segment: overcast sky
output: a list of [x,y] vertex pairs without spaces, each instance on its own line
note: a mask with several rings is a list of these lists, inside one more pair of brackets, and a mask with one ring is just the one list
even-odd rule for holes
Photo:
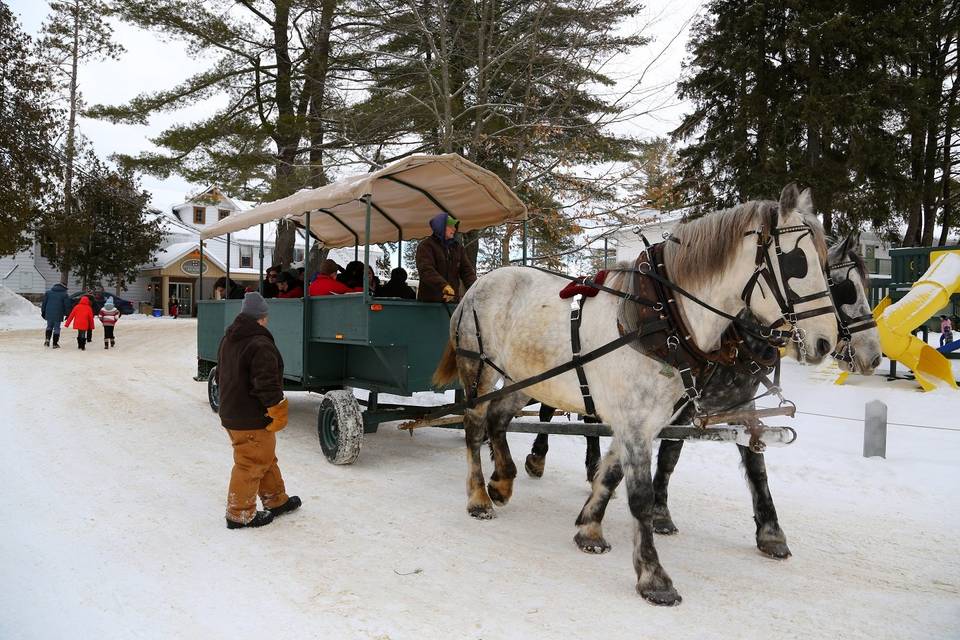
[[[701,10],[701,0],[651,0],[636,23],[625,28],[645,28],[645,33],[654,39],[653,43],[612,63],[610,73],[626,87],[635,83],[644,71],[642,87],[656,93],[646,103],[656,111],[620,127],[621,131],[645,138],[666,133],[677,124],[686,107],[677,103],[672,86],[680,75],[687,37],[687,25],[694,14]],[[119,60],[89,64],[80,69],[80,88],[87,104],[116,104],[125,102],[139,94],[172,87],[208,65],[188,56],[181,41],[162,41],[154,34],[121,23],[115,26],[115,39],[127,49]],[[194,120],[211,112],[218,105],[209,102],[178,111],[153,116],[147,126],[118,125],[80,118],[79,128],[92,142],[101,158],[117,152],[133,154],[154,148],[148,139],[174,123]],[[165,208],[184,201],[187,195],[201,190],[205,185],[193,185],[178,177],[163,180],[150,176],[143,176],[143,186],[153,194],[153,206]],[[7,0],[28,34],[36,35],[49,9],[43,0]]]

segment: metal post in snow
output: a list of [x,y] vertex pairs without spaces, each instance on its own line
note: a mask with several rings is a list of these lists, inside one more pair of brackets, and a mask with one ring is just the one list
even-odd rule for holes
[[867,458],[877,456],[886,458],[887,412],[887,405],[880,400],[873,400],[865,404],[865,421],[863,451],[863,456]]

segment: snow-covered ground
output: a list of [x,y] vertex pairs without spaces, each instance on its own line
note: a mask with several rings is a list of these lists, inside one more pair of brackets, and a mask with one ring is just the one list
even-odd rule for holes
[[[334,468],[320,455],[315,429],[318,396],[291,393],[291,425],[279,435],[278,455],[289,491],[303,497],[304,508],[260,530],[228,531],[223,524],[224,496],[232,460],[228,441],[206,402],[205,384],[195,382],[195,321],[120,321],[116,350],[92,349],[43,349],[42,330],[0,333],[0,462],[8,482],[0,518],[0,638],[691,638],[960,638],[960,560],[955,548],[960,526],[960,392],[945,390],[923,395],[909,381],[888,382],[879,377],[835,387],[821,371],[786,365],[785,386],[804,414],[794,421],[799,441],[767,453],[771,487],[793,555],[787,562],[768,559],[757,552],[749,498],[733,446],[688,443],[671,484],[671,506],[680,534],[657,539],[661,560],[685,599],[679,608],[655,608],[636,596],[630,556],[632,526],[623,496],[613,500],[604,525],[614,551],[601,557],[581,554],[573,544],[573,521],[586,495],[581,437],[553,437],[543,480],[519,476],[514,497],[493,522],[473,522],[465,512],[465,460],[460,432],[424,428],[412,437],[387,426],[367,437],[356,465]],[[890,425],[886,460],[861,458],[863,403],[875,397],[888,402],[890,422],[946,427],[952,431]],[[519,464],[533,436],[517,434],[509,438]]]

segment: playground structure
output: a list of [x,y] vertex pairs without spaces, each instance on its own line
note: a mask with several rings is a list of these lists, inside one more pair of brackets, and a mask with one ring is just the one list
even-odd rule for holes
[[890,378],[896,378],[896,363],[900,362],[912,370],[916,380],[925,392],[935,388],[940,381],[958,389],[948,357],[959,358],[960,339],[945,345],[938,350],[913,334],[921,327],[925,338],[927,331],[923,324],[930,318],[942,312],[949,305],[953,307],[945,313],[953,316],[960,297],[960,246],[912,248],[891,249],[892,278],[888,293],[873,310],[884,352],[891,361]]

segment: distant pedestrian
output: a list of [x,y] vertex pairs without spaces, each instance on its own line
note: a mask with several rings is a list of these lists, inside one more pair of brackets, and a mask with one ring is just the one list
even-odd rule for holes
[[179,306],[177,298],[172,298],[169,304],[169,314],[173,319],[177,319],[179,312]]
[[109,296],[98,314],[104,329],[104,349],[115,347],[115,330],[116,324],[122,315],[118,308],[115,307],[113,298]]
[[[226,523],[229,529],[263,526],[270,523],[274,517],[298,509],[302,503],[299,497],[287,495],[276,457],[276,432],[286,427],[288,414],[287,400],[283,394],[283,360],[267,327],[269,308],[260,293],[252,292],[245,295],[240,312],[226,331],[220,343],[215,374],[220,400],[219,414],[222,425],[227,431],[233,446],[234,462],[227,496]],[[258,494],[265,510],[257,511],[256,502]]]
[[94,319],[93,310],[89,298],[84,294],[71,311],[63,326],[71,326],[78,331],[77,339],[78,345],[78,349],[85,350],[85,345],[89,338],[92,339],[92,331],[94,327]]
[[49,347],[52,339],[52,345],[54,349],[60,348],[59,341],[61,329],[61,324],[67,314],[67,289],[62,283],[55,283],[43,296],[41,307],[41,316],[47,323],[45,334],[44,346]]
[[953,341],[953,327],[951,319],[945,315],[940,315],[940,329],[941,333],[939,343],[941,347]]

